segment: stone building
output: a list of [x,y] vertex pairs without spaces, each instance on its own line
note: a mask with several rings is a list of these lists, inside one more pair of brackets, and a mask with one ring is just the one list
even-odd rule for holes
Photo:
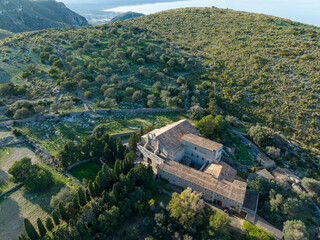
[[193,125],[186,120],[181,121],[171,124],[159,129],[154,130],[149,133],[142,136],[141,141],[138,145],[138,153],[145,163],[151,164],[157,176],[166,179],[173,184],[185,188],[189,187],[203,194],[204,199],[222,207],[228,207],[243,213],[245,215],[256,216],[258,201],[258,194],[247,190],[247,182],[237,176],[237,171],[221,160],[223,145],[219,143],[198,136],[198,132]]
[[261,152],[259,152],[256,157],[256,161],[261,164],[264,168],[272,168],[276,166],[275,162],[272,160],[265,154]]

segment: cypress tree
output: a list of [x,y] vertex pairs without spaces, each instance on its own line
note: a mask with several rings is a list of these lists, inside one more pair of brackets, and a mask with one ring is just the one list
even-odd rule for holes
[[36,240],[40,239],[40,237],[34,227],[28,219],[24,219],[24,227],[26,231],[27,234],[31,240]]
[[28,238],[22,233],[18,236],[18,240],[28,240]]
[[132,133],[130,136],[128,146],[129,144],[129,146],[133,151],[137,151],[137,135],[136,133]]
[[118,161],[116,161],[114,167],[114,175],[117,180],[118,180],[121,173],[120,166],[120,162]]
[[125,147],[123,146],[120,138],[117,138],[116,142],[117,154],[116,154],[119,159],[123,159],[124,157],[125,151]]
[[133,163],[135,159],[135,154],[131,152],[130,152],[128,153],[127,153],[123,161],[122,162],[122,172],[125,174],[127,174],[133,167],[134,166]]
[[54,222],[57,227],[60,223],[60,221],[58,213],[55,211],[53,211],[52,216]]
[[94,189],[92,181],[90,180],[88,184],[88,188],[89,192],[93,198],[96,196],[96,193]]
[[141,126],[141,127],[138,134],[139,136],[139,138],[143,136],[143,132],[144,132],[143,126]]
[[61,202],[60,202],[58,206],[60,215],[62,219],[62,220],[66,221],[67,219],[66,209],[64,207]]
[[115,200],[117,201],[118,199],[118,184],[114,184],[113,187],[112,192],[111,193]]
[[84,206],[86,203],[85,194],[83,189],[81,188],[79,188],[78,193],[78,201],[80,206]]
[[79,205],[78,200],[75,196],[72,201],[73,203],[73,207],[77,210],[81,209],[79,207]]
[[100,185],[99,186],[98,182],[94,181],[93,185],[94,189],[95,192],[97,196],[100,195],[101,191],[102,191]]
[[86,189],[85,196],[86,201],[89,202],[91,199],[91,197],[89,189]]
[[42,222],[40,218],[37,219],[37,224],[39,232],[41,237],[44,237],[46,235],[47,231]]
[[52,230],[54,227],[54,225],[52,221],[51,217],[47,217],[46,221],[45,222],[46,227],[48,231],[52,231]]

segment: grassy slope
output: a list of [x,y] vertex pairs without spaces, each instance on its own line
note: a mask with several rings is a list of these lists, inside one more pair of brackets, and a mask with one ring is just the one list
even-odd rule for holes
[[148,29],[194,48],[206,51],[216,57],[216,72],[212,71],[208,78],[217,82],[218,97],[222,100],[220,104],[231,113],[240,117],[245,114],[255,117],[272,127],[283,131],[310,145],[319,149],[320,124],[319,120],[320,114],[319,94],[320,90],[319,61],[320,53],[319,49],[320,29],[318,28],[270,16],[227,10],[204,8],[171,10],[123,22],[127,25]]

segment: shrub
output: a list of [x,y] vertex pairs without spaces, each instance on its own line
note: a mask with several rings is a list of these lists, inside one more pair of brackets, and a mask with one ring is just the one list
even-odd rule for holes
[[93,97],[93,93],[90,91],[85,91],[84,95],[85,95],[86,98],[91,99]]
[[19,119],[23,119],[29,117],[33,114],[33,112],[26,108],[23,108],[19,109],[15,112],[14,117],[14,119],[18,120]]
[[247,221],[244,221],[242,227],[247,233],[249,237],[250,238],[245,238],[249,240],[252,239],[269,240],[274,240],[273,236],[270,234],[266,232],[258,227],[251,224]]

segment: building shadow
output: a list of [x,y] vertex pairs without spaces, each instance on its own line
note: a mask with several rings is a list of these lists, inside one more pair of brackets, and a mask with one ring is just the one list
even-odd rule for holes
[[10,198],[6,198],[8,199],[1,199],[0,202],[0,238],[4,240],[16,240],[18,236],[21,232],[24,232],[23,219],[21,216],[20,212],[20,208],[17,202]]

